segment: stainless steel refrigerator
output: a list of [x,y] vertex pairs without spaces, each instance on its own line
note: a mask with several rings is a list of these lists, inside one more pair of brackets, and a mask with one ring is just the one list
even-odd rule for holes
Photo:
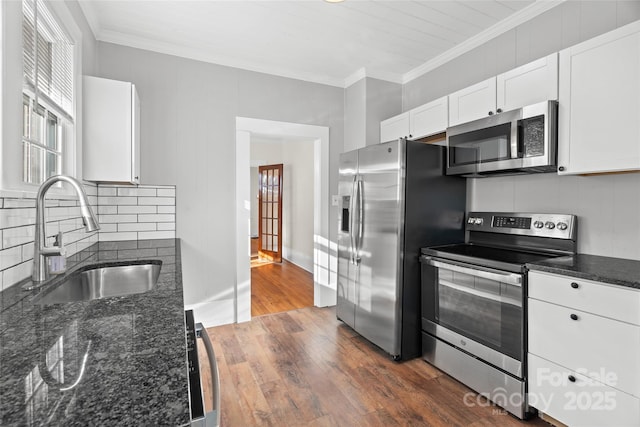
[[418,259],[421,247],[452,243],[464,242],[464,216],[466,200],[466,179],[444,175],[444,148],[437,145],[400,140],[367,147],[342,154],[340,159],[339,180],[340,211],[338,229],[338,266],[337,317],[367,339],[381,348],[396,360],[413,358],[421,355],[420,314],[420,268]]

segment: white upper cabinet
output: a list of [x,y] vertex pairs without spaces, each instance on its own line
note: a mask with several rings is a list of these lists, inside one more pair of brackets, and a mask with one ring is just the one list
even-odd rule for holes
[[640,169],[640,20],[561,51],[559,63],[560,69],[558,162],[560,174],[579,174],[624,171]]
[[497,76],[497,97],[496,108],[503,111],[507,111],[549,100],[558,100],[558,53],[556,52],[548,56],[524,65],[504,73]]
[[464,123],[506,111],[512,110],[545,101],[558,99],[558,54],[554,53],[548,56],[529,63],[456,92],[449,95],[449,126]]
[[381,142],[388,142],[402,138],[415,139],[433,135],[439,133],[444,132],[448,126],[448,97],[446,96],[420,106],[401,114],[382,121],[380,130]]
[[496,113],[496,76],[481,82],[473,85],[453,93],[449,95],[449,126],[453,126],[488,116]]
[[400,138],[410,138],[410,121],[409,112],[405,112],[405,113],[392,117],[381,122],[380,127],[380,136],[381,142],[387,142],[399,139]]
[[431,102],[415,108],[409,111],[410,117],[410,138],[419,138],[428,136],[439,133],[444,132],[448,126],[448,97],[444,96]]
[[83,79],[83,176],[85,180],[104,182],[125,182],[135,184],[139,184],[140,168],[140,111],[139,100],[135,87],[132,83],[86,76]]

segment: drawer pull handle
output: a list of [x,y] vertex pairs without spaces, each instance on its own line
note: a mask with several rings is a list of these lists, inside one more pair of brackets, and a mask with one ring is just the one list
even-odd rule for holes
[[575,282],[573,282],[572,281],[571,286],[573,289],[577,289],[579,288],[579,284]]
[[573,320],[578,320],[578,315],[574,314],[571,314],[570,317]]
[[572,382],[576,382],[576,378],[573,375],[569,375],[568,378],[569,381]]

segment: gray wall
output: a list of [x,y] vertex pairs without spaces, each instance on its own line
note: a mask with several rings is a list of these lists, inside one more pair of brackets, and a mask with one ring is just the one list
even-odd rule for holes
[[[235,185],[235,116],[325,126],[330,127],[330,193],[337,193],[337,159],[343,149],[344,89],[227,67],[106,43],[98,43],[98,74],[103,77],[135,82],[141,101],[141,182],[145,184],[176,184],[179,196],[177,202],[177,236],[182,239],[185,303],[192,304],[212,300],[234,299],[235,269]],[[332,208],[326,232],[332,240],[336,240],[336,210]]]
[[[577,177],[559,176],[555,174],[542,174],[494,178],[468,179],[469,210],[526,211],[574,213],[579,216],[579,251],[583,253],[636,259],[640,259],[640,174],[632,174]],[[404,85],[403,104],[405,110],[412,108],[477,82],[634,21],[640,19],[640,1],[568,1],[473,50]]]
[[380,143],[380,121],[401,113],[402,103],[402,85],[368,77],[360,80],[345,89],[345,135],[344,152],[349,151],[369,145]]
[[366,146],[366,130],[367,126],[366,119],[366,78],[363,78],[345,89],[344,94],[345,123],[344,132],[344,151],[347,152]]

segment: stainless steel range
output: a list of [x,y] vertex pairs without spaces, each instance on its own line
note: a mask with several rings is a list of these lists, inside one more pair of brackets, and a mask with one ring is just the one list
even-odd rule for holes
[[[452,245],[423,248],[421,257],[423,358],[518,417],[526,418],[529,412],[526,400],[526,329],[527,263],[558,256],[573,255],[576,251],[577,219],[574,215],[518,213],[469,212],[466,223],[467,236],[466,243]],[[476,404],[473,399],[466,404]]]

